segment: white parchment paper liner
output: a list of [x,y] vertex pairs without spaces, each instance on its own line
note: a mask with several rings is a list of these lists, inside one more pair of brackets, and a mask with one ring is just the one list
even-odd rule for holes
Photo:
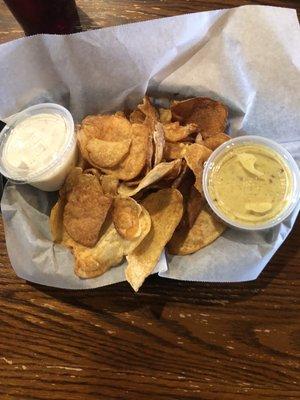
[[[230,135],[235,136],[245,134],[258,134],[277,140],[289,150],[299,164],[300,160],[300,34],[297,16],[295,10],[260,6],[246,6],[238,8],[193,14],[85,32],[68,36],[39,35],[31,38],[23,38],[0,46],[0,118],[4,119],[29,105],[47,101],[57,102],[69,108],[77,122],[88,114],[108,112],[135,105],[146,92],[156,96],[185,97],[202,95],[220,99],[230,107]],[[74,289],[92,288],[124,281],[124,265],[112,269],[99,278],[82,281],[73,274],[73,258],[69,251],[51,242],[47,217],[55,195],[44,193],[28,186],[16,186],[11,184],[6,187],[1,206],[8,251],[12,265],[18,275],[25,279],[46,285]],[[185,280],[221,282],[231,282],[255,279],[291,230],[299,210],[299,206],[287,220],[272,230],[262,233],[243,233],[228,229],[217,241],[193,255],[168,257],[168,268],[163,254],[156,270],[163,277]]]

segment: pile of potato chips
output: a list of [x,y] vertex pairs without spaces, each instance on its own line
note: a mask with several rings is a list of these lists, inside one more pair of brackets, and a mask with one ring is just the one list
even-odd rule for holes
[[203,165],[214,149],[230,138],[224,132],[227,122],[227,109],[223,104],[208,98],[194,98],[182,101],[171,102],[169,108],[156,108],[146,96],[132,113],[117,112],[113,115],[98,115],[86,117],[78,129],[77,138],[80,152],[79,165],[71,171],[59,193],[59,199],[51,211],[50,222],[53,240],[71,249],[75,258],[75,273],[81,278],[92,278],[100,275],[112,267],[121,263],[125,256],[127,261],[126,278],[136,292],[145,279],[154,269],[163,250],[166,246],[169,253],[183,255],[193,253],[215,240],[225,229],[224,225],[216,219],[206,204],[202,191],[202,177]]

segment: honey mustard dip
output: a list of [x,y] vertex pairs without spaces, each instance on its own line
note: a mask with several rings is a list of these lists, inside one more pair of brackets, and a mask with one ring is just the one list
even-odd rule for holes
[[236,146],[232,147],[216,158],[208,179],[208,190],[213,204],[223,215],[229,219],[245,225],[254,226],[263,224],[275,219],[290,202],[292,191],[292,177],[290,169],[284,160],[277,152],[262,144],[253,142],[249,142]]

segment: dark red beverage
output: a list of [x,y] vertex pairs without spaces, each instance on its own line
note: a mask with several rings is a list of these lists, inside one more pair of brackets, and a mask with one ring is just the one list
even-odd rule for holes
[[77,32],[81,30],[80,23],[76,6],[75,0],[4,0],[14,16],[24,29],[26,35],[30,35],[40,33],[44,33],[67,34]]

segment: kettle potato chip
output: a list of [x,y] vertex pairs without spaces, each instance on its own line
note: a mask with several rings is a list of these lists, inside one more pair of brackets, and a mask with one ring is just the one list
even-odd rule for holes
[[56,203],[51,210],[50,216],[49,219],[51,235],[54,242],[59,243],[62,241],[63,235],[63,215],[65,204],[65,200],[61,198],[59,198],[59,199]]
[[87,136],[94,137],[98,139],[117,142],[123,140],[130,139],[131,135],[131,125],[125,116],[111,115],[98,115],[94,116],[89,116],[85,118],[82,122],[81,126],[80,131],[86,127],[87,129]]
[[90,248],[83,246],[76,242],[68,235],[66,231],[64,232],[62,244],[71,249],[75,259],[75,274],[83,279],[96,277],[101,275],[112,267],[116,266],[122,262],[124,256],[134,251],[134,250],[149,233],[151,226],[151,218],[143,206],[140,217],[140,235],[136,238],[129,241],[122,238],[118,233],[114,225],[110,220],[105,223],[101,237],[94,247]]
[[170,239],[182,216],[183,211],[182,196],[178,190],[174,189],[164,189],[149,195],[142,203],[146,210],[148,211],[152,221],[152,225],[150,231],[143,241],[126,257],[128,262],[125,272],[126,278],[136,292],[139,289],[147,276],[151,274],[166,244]]
[[205,139],[202,144],[203,144],[207,147],[212,150],[214,150],[222,144],[227,141],[230,140],[230,136],[229,136],[224,133],[219,133]]
[[204,144],[203,142],[203,138],[201,133],[198,133],[195,139],[195,143],[200,144]]
[[141,230],[139,218],[141,214],[142,210],[141,206],[133,199],[129,197],[123,198],[117,197],[114,201],[113,215],[113,219],[114,225],[118,233],[124,238],[128,240],[132,240],[140,236]]
[[148,96],[144,96],[142,103],[138,105],[138,108],[145,116],[147,118],[154,121],[158,121],[159,117],[158,113],[154,106],[152,105]]
[[182,159],[181,166],[181,170],[177,177],[176,177],[172,183],[171,187],[174,188],[178,188],[181,184],[184,179],[186,179],[186,176],[189,171],[188,170],[187,164],[184,159],[183,161]]
[[219,237],[225,231],[225,225],[215,218],[208,206],[205,206],[200,212],[191,228],[182,226],[175,231],[167,246],[167,249],[170,254],[179,255],[185,255],[193,253],[208,245]]
[[205,201],[203,195],[199,193],[199,191],[193,186],[192,185],[189,194],[189,196],[186,203],[186,208],[187,224],[189,228],[192,228],[198,216],[204,205]]
[[136,109],[131,113],[129,117],[129,121],[132,123],[138,123],[143,124],[146,118],[144,113],[138,109]]
[[124,257],[123,247],[120,244],[122,243],[122,239],[117,232],[111,223],[103,232],[99,240],[94,247],[90,248],[84,246],[75,241],[65,232],[62,243],[67,247],[69,247],[74,255],[75,261],[75,266],[74,270],[76,275],[81,278],[92,278],[101,275],[114,266],[120,264]]
[[101,175],[100,178],[100,180],[103,191],[104,194],[107,195],[115,197],[117,194],[119,184],[119,180],[116,178],[110,175]]
[[190,135],[196,132],[197,132],[198,128],[196,124],[190,124],[183,126],[180,125],[179,122],[175,122],[171,123],[165,124],[163,128],[165,133],[165,139],[170,142],[177,142],[182,140],[186,138]]
[[110,168],[115,166],[121,162],[129,152],[131,141],[131,139],[127,139],[122,141],[114,142],[101,140],[96,138],[92,138],[87,144],[86,148],[90,162],[99,168]]
[[67,202],[64,209],[63,218],[64,227],[72,239],[81,244],[88,247],[92,247],[98,241],[100,230],[105,219],[112,202],[111,198],[104,195],[99,181],[97,176],[89,174],[82,174],[68,196]]
[[143,189],[160,180],[173,170],[178,168],[178,160],[175,160],[171,162],[163,162],[159,164],[150,171],[140,182],[137,187],[128,187],[125,183],[120,185],[118,192],[121,196],[133,196]]
[[155,147],[154,156],[154,160],[153,165],[154,167],[159,164],[162,160],[163,156],[165,141],[164,131],[163,127],[161,123],[157,122],[155,125],[155,128],[153,133],[154,149]]
[[171,122],[172,118],[172,114],[170,109],[160,108],[159,109],[159,118],[161,123],[163,124],[167,124]]
[[125,111],[117,111],[114,115],[114,116],[119,117],[127,118],[126,117],[126,116],[124,112]]
[[[90,174],[96,176],[99,181],[100,181],[101,177],[101,175],[98,169],[94,168],[87,168],[89,169],[85,169],[84,172],[85,176],[86,174]],[[102,186],[100,186],[100,190],[101,190],[103,194],[103,191]]]
[[146,125],[138,124],[132,124],[132,141],[129,153],[125,160],[120,163],[117,167],[108,169],[101,168],[102,171],[124,181],[131,180],[135,178],[139,175],[143,168],[146,162],[147,152],[147,147],[149,135],[149,129]]
[[154,124],[153,127],[150,127],[149,132],[148,142],[146,156],[146,162],[144,170],[144,174],[146,175],[153,167],[153,163],[154,145],[153,136],[154,128]]
[[221,103],[209,98],[200,97],[198,98],[194,98],[179,102],[171,106],[172,116],[175,120],[185,124],[195,123],[196,124],[204,139],[217,133],[224,132],[226,126],[228,111],[226,107]]
[[184,158],[185,153],[187,148],[190,144],[189,143],[175,142],[174,143],[170,142],[166,142],[164,147],[164,151],[163,156],[167,161]]
[[83,172],[83,169],[80,167],[74,167],[69,173],[66,179],[64,184],[60,190],[59,192],[61,197],[66,197],[71,192],[73,188],[77,183],[79,179]]
[[192,144],[187,148],[184,156],[188,166],[193,172],[195,176],[195,184],[196,189],[200,192],[202,191],[202,183],[203,163],[207,160],[211,153],[211,150],[204,146],[199,144]]
[[[113,115],[96,115],[87,117],[83,120],[80,128],[77,134],[77,139],[79,147],[82,157],[86,160],[91,164],[94,165],[90,158],[89,153],[87,146],[92,139],[96,139],[104,141],[117,142],[131,140],[131,132],[132,128],[130,122],[124,117]],[[94,155],[94,151],[92,154]]]
[[180,174],[184,165],[185,161],[180,159],[176,159],[178,160],[173,160],[171,163],[173,164],[173,168],[172,168],[164,175],[163,180],[167,181],[169,184],[175,180]]

